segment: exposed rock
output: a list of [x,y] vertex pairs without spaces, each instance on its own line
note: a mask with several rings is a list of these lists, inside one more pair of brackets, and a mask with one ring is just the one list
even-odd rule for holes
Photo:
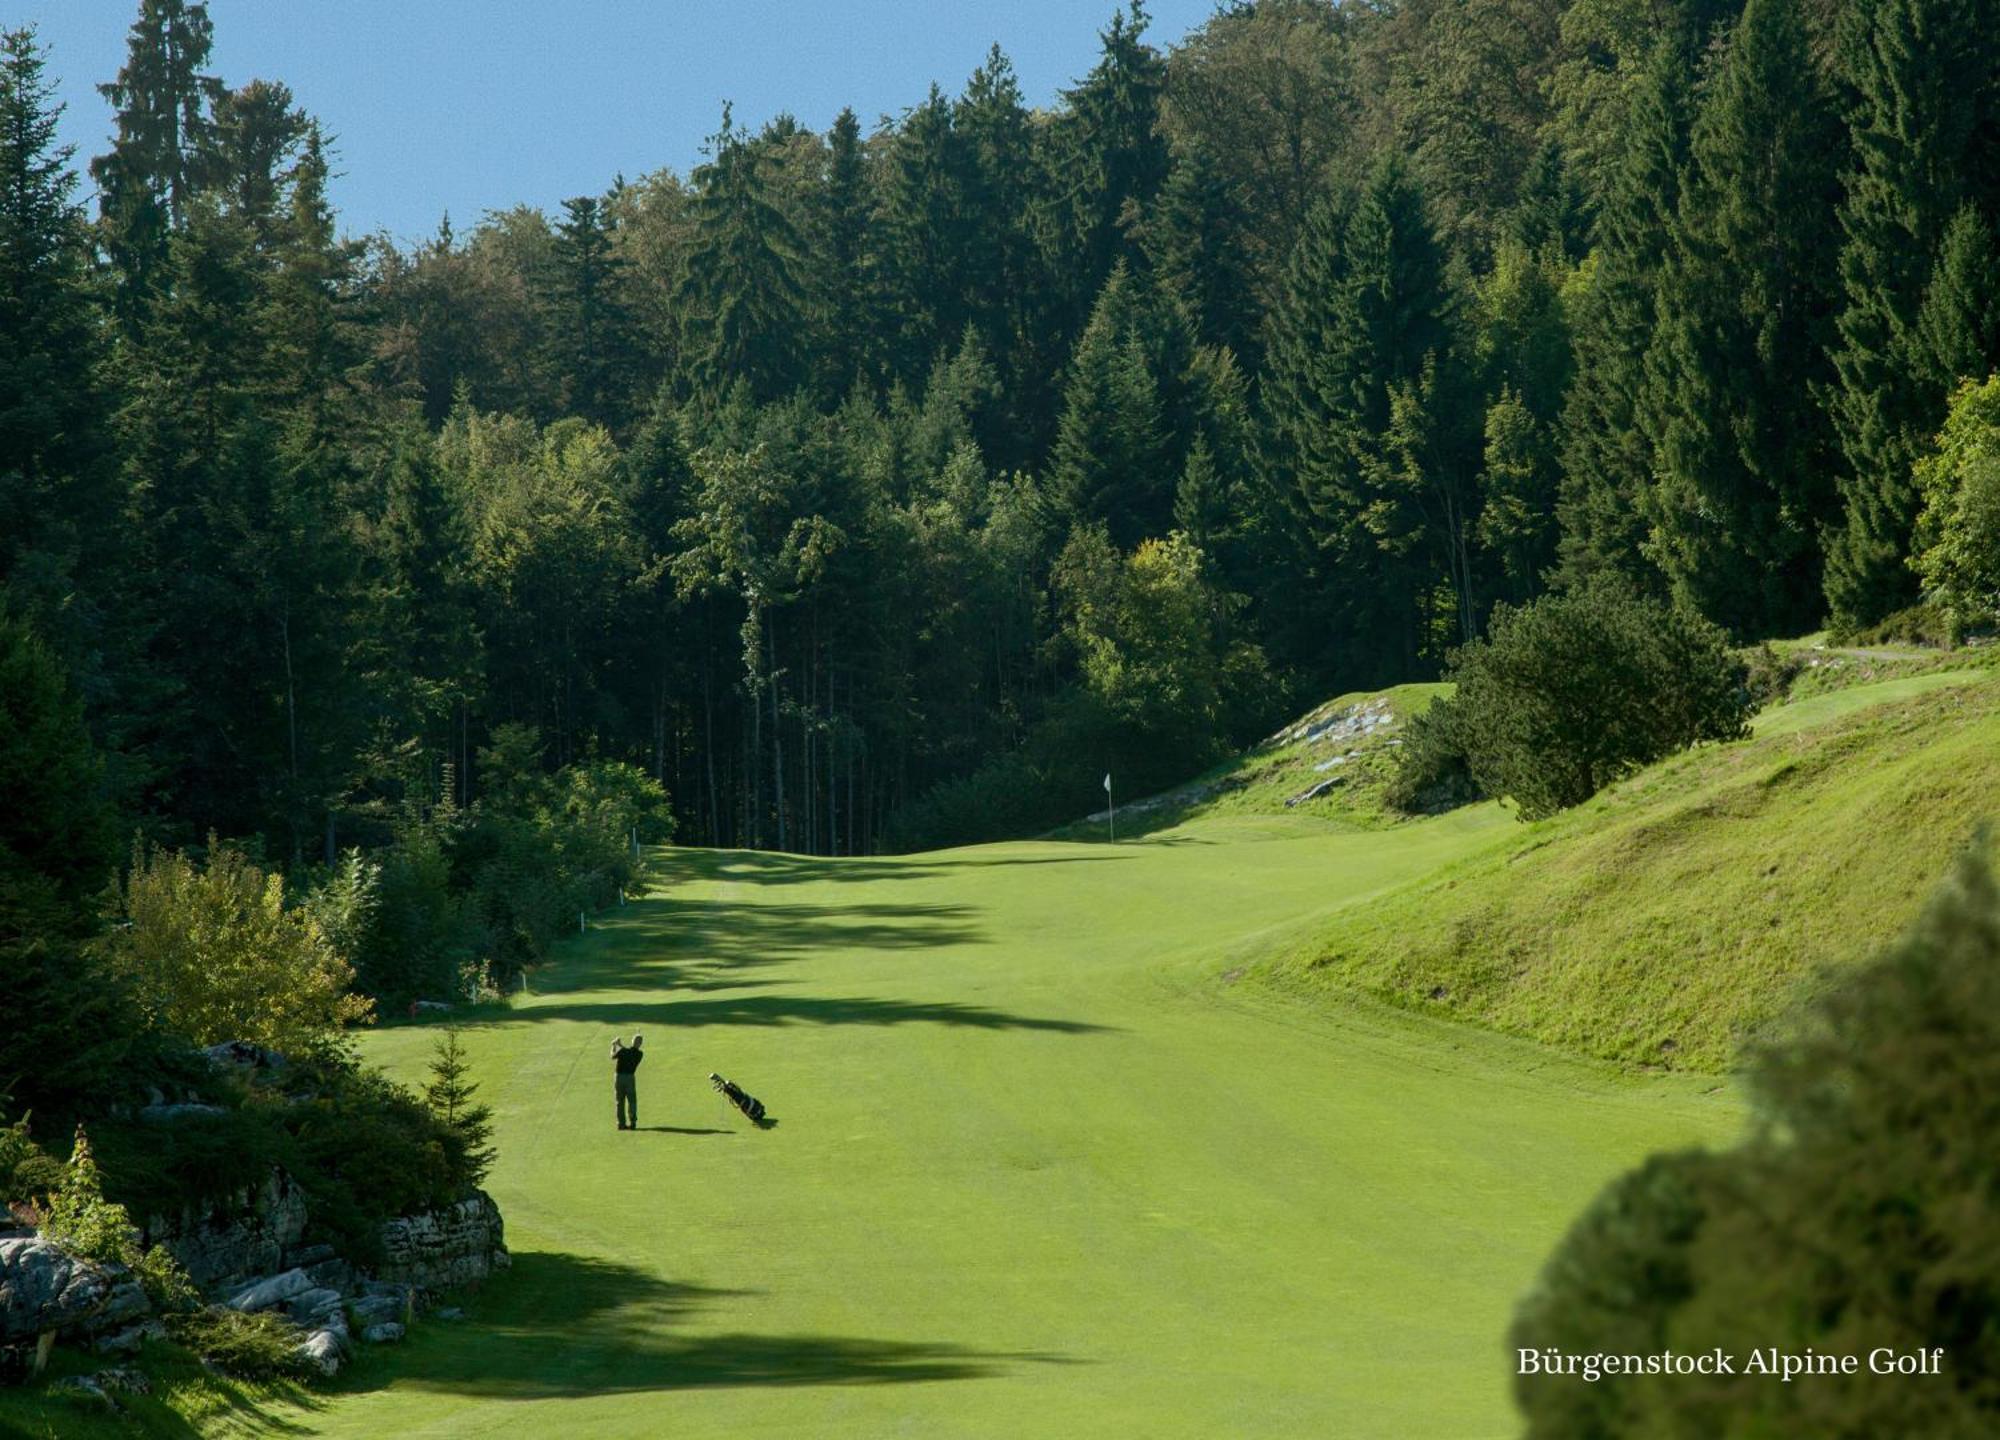
[[94,1335],[110,1332],[151,1314],[151,1304],[140,1283],[130,1279],[122,1279],[113,1285],[101,1309],[90,1317],[81,1327],[89,1334]]
[[383,1259],[376,1272],[382,1279],[411,1285],[426,1291],[444,1291],[477,1284],[510,1263],[505,1251],[503,1223],[499,1208],[485,1192],[477,1191],[468,1198],[440,1209],[385,1222],[381,1232]]
[[48,1389],[50,1394],[59,1395],[93,1403],[108,1412],[116,1412],[118,1407],[115,1401],[95,1376],[78,1375],[61,1378],[49,1384]]
[[100,1336],[93,1342],[93,1349],[103,1355],[132,1355],[137,1353],[149,1342],[165,1339],[167,1334],[164,1324],[156,1319],[151,1319]]
[[394,1320],[399,1321],[409,1313],[410,1301],[407,1295],[401,1296],[382,1294],[364,1296],[351,1302],[347,1308],[354,1324],[364,1328],[377,1323]]
[[441,1307],[433,1312],[431,1318],[440,1321],[449,1322],[462,1320],[465,1316],[462,1308],[454,1306]]
[[227,1302],[230,1308],[246,1313],[252,1313],[277,1307],[314,1288],[310,1279],[303,1270],[293,1269],[282,1274],[255,1281],[233,1294]]
[[330,1329],[321,1329],[308,1335],[298,1346],[298,1354],[322,1376],[330,1378],[338,1374],[347,1359],[349,1343],[345,1332],[336,1332]]
[[327,1288],[346,1293],[354,1289],[355,1273],[353,1266],[346,1260],[336,1257],[304,1267],[308,1275],[317,1287]]
[[263,1184],[199,1209],[191,1207],[176,1216],[154,1217],[147,1225],[147,1243],[164,1244],[198,1285],[212,1293],[240,1286],[256,1277],[268,1275],[286,1265],[285,1257],[300,1245],[307,1223],[306,1197],[282,1170],[273,1170]]
[[92,1378],[103,1392],[148,1395],[152,1393],[151,1380],[141,1371],[126,1366],[98,1371]]
[[385,1321],[367,1327],[362,1333],[361,1339],[365,1342],[371,1344],[393,1343],[402,1340],[406,1333],[405,1326],[396,1322]]
[[120,1275],[108,1267],[75,1257],[38,1236],[0,1240],[0,1345],[36,1340],[43,1334],[79,1326],[103,1313],[120,1284]]
[[326,1316],[339,1312],[343,1298],[336,1289],[316,1287],[304,1291],[287,1300],[284,1307],[290,1319],[304,1327],[311,1328]]

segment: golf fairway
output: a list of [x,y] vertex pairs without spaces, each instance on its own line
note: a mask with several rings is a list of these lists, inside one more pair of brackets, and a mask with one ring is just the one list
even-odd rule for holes
[[[500,1160],[487,1184],[506,1212],[514,1272],[467,1303],[467,1319],[422,1323],[401,1348],[371,1352],[338,1390],[282,1417],[302,1434],[348,1437],[1342,1436],[1466,1440],[1514,1434],[1505,1333],[1512,1307],[1558,1236],[1604,1180],[1655,1150],[1728,1137],[1741,1121],[1737,1102],[1714,1078],[1620,1076],[1508,1040],[1361,1005],[1312,1008],[1229,976],[1236,965],[1349,904],[1504,837],[1513,821],[1486,805],[1374,834],[1285,819],[1209,819],[1131,845],[1020,843],[909,857],[820,859],[748,852],[666,851],[653,895],[597,920],[517,1004],[466,1029],[477,1081],[497,1113]],[[638,1133],[614,1130],[609,1040],[644,1033]],[[436,1031],[403,1026],[369,1036],[364,1057],[419,1079]],[[756,1130],[707,1086],[716,1070],[766,1102],[776,1127]]]

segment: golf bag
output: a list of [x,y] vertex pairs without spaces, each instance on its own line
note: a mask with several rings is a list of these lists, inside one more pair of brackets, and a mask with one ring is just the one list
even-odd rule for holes
[[723,1095],[744,1115],[753,1122],[761,1124],[765,1118],[765,1108],[762,1103],[735,1084],[712,1072],[709,1077],[714,1088]]

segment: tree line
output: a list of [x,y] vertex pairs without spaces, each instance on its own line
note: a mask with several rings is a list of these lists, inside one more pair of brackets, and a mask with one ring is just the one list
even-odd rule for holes
[[1089,70],[1050,107],[1030,107],[997,47],[963,83],[868,127],[849,109],[819,132],[784,114],[752,131],[724,111],[693,172],[621,177],[551,214],[518,206],[414,245],[343,235],[329,200],[330,142],[279,81],[228,85],[210,71],[211,21],[199,0],[141,0],[87,207],[34,33],[6,36],[0,85],[0,586],[72,677],[122,813],[168,843],[243,836],[292,869],[384,843],[412,809],[476,804],[498,735],[512,764],[629,763],[668,792],[679,835],[704,842],[844,854],[1050,824],[1090,804],[1106,767],[1138,787],[1181,779],[1308,698],[1433,674],[1505,604],[1612,578],[1748,640],[1821,624],[1859,632],[1917,606],[1923,463],[1956,387],[2000,359],[1994,224],[2000,220],[2000,29],[1986,0],[1452,0],[1235,2],[1163,49],[1137,3],[1111,17]]

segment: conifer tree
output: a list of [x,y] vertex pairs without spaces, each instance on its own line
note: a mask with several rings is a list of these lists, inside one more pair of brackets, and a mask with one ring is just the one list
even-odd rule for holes
[[457,1026],[448,1026],[435,1044],[424,1095],[427,1108],[452,1131],[461,1147],[460,1168],[469,1188],[479,1185],[497,1157],[492,1141],[494,1125],[491,1107],[473,1102],[479,1086],[471,1080],[471,1066]]
[[[1361,660],[1367,674],[1414,673],[1425,645],[1425,598],[1448,577],[1441,557],[1453,555],[1471,517],[1455,506],[1425,512],[1418,499],[1430,480],[1445,484],[1451,468],[1418,432],[1444,444],[1445,430],[1435,428],[1439,404],[1457,380],[1450,358],[1452,307],[1443,252],[1428,221],[1422,194],[1399,161],[1381,164],[1364,189],[1316,209],[1299,243],[1270,322],[1262,395],[1273,435],[1264,461],[1272,485],[1289,497],[1319,573],[1324,605],[1341,617],[1317,642]],[[1471,597],[1459,594],[1452,607],[1462,613]]]
[[1660,572],[1642,557],[1646,529],[1641,499],[1652,481],[1652,450],[1639,421],[1645,387],[1644,359],[1654,328],[1659,274],[1666,257],[1668,222],[1678,209],[1681,178],[1687,163],[1692,62],[1681,39],[1669,35],[1656,43],[1629,104],[1629,122],[1606,197],[1596,217],[1594,246],[1574,304],[1575,379],[1565,397],[1561,424],[1562,476],[1558,497],[1560,576],[1571,587],[1599,574],[1618,574],[1641,590],[1663,589]]
[[688,379],[700,392],[717,397],[741,380],[760,401],[789,393],[802,377],[801,341],[807,333],[797,230],[775,200],[769,182],[767,149],[735,127],[725,104],[721,125],[709,142],[709,159],[695,171],[691,216],[694,232],[677,297],[685,308],[684,360]]
[[626,262],[615,249],[607,205],[596,197],[580,196],[563,201],[564,218],[557,223],[554,244],[556,325],[564,387],[565,411],[610,427],[623,416],[636,359],[630,339],[631,321],[623,290]]
[[[80,570],[96,569],[116,553],[118,493],[106,394],[96,372],[101,352],[86,285],[90,257],[67,147],[55,143],[60,113],[33,30],[0,33],[0,583],[11,582],[24,602],[30,587],[65,595]],[[113,587],[94,578],[89,588],[100,598]]]
[[2000,212],[2000,163],[1990,139],[2000,120],[2000,11],[1988,0],[1869,0],[1845,11],[1836,34],[1836,71],[1851,100],[1848,113],[1852,163],[1839,216],[1845,242],[1838,255],[1842,296],[1829,407],[1841,446],[1844,516],[1827,556],[1826,594],[1837,624],[1867,624],[1913,599],[1914,579],[1905,562],[1918,504],[1910,464],[1941,418],[1948,390],[1911,354],[1911,335],[1940,244],[1951,218],[1968,202],[1992,221]]
[[1796,633],[1811,626],[1821,611],[1818,534],[1836,510],[1829,485],[1833,441],[1812,391],[1824,374],[1834,304],[1829,285],[1837,243],[1829,220],[1838,192],[1839,132],[1832,104],[1816,77],[1797,0],[1749,0],[1692,127],[1690,176],[1669,229],[1670,244],[1656,297],[1657,324],[1638,421],[1653,449],[1655,484],[1644,492],[1652,555],[1678,596],[1716,624],[1741,635]]
[[203,0],[141,0],[140,12],[129,33],[127,61],[115,81],[98,87],[115,112],[116,132],[111,152],[92,161],[91,172],[99,187],[105,246],[120,275],[119,309],[128,326],[137,322],[161,281],[170,235],[186,224],[196,197],[211,183],[214,167],[213,108],[223,93],[220,80],[205,72],[212,44],[212,25]]
[[873,372],[876,346],[868,301],[871,285],[870,195],[858,119],[851,108],[841,110],[829,132],[825,182],[819,193],[812,293],[817,310],[818,352],[814,358],[816,392],[829,399],[844,397],[857,381]]

